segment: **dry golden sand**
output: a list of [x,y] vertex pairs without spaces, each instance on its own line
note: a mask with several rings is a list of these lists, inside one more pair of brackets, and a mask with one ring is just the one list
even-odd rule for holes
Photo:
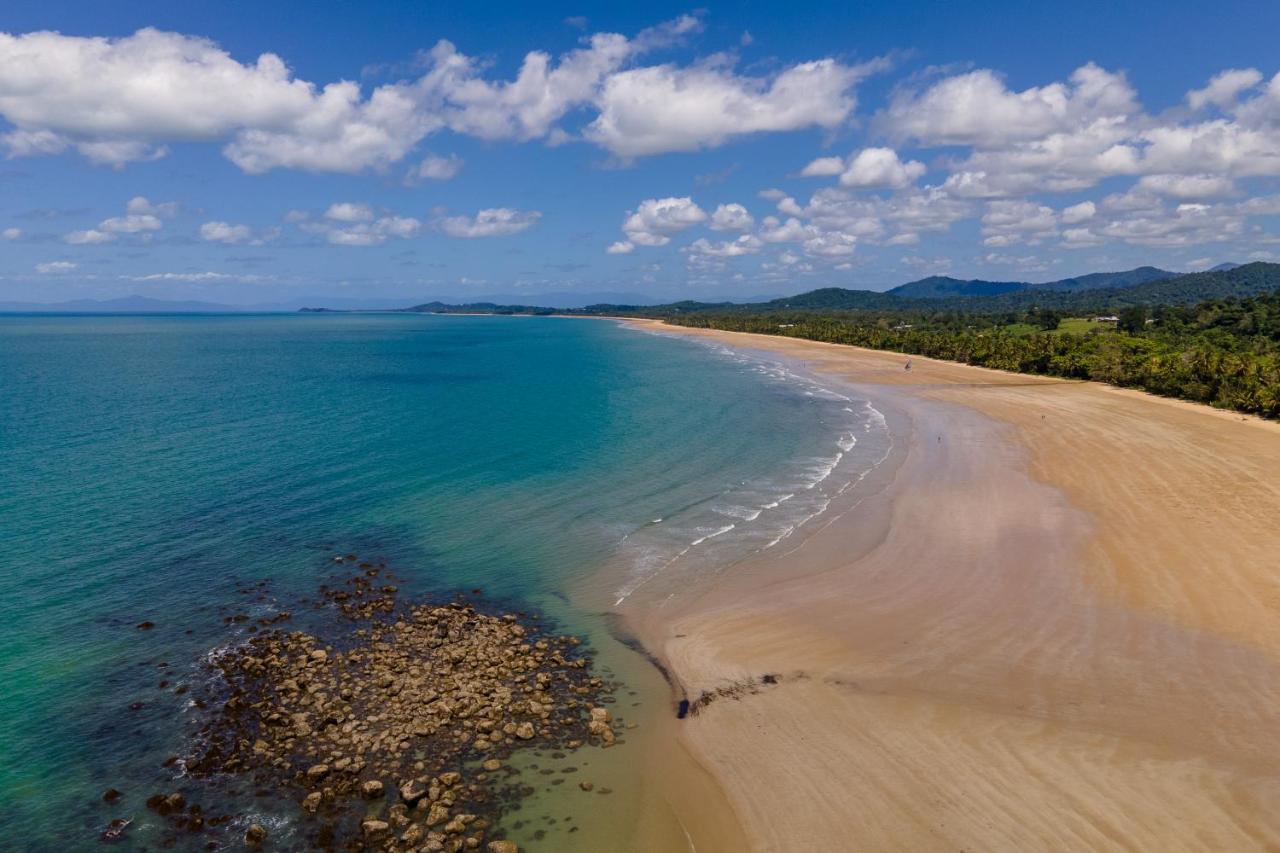
[[[775,672],[780,682],[738,699],[719,699],[672,730],[689,757],[717,780],[753,850],[1280,850],[1280,425],[1103,386],[1015,375],[918,358],[908,373],[901,355],[778,338],[662,327],[802,359],[812,369],[848,380],[885,412],[899,435],[898,448],[856,500],[787,551],[750,560],[677,605],[632,601],[629,618],[691,694]],[[675,797],[676,813],[691,826],[697,850],[741,849],[742,841],[697,828],[716,800]]]

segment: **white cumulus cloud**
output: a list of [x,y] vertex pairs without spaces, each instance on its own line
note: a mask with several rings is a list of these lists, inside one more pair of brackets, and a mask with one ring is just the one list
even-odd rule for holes
[[660,246],[669,243],[672,235],[708,220],[707,214],[689,197],[670,197],[659,199],[646,199],[625,218],[622,228],[628,241],[637,246]]
[[476,238],[512,235],[526,230],[536,224],[542,215],[540,211],[524,211],[508,208],[481,209],[474,217],[461,215],[442,218],[438,223],[440,230],[450,236],[462,238]]
[[586,128],[585,137],[623,158],[716,147],[739,135],[764,132],[793,131],[813,127],[832,129],[846,122],[856,104],[855,85],[881,66],[878,62],[849,67],[831,58],[792,65],[769,77],[744,77],[721,65],[701,65],[683,68],[670,64],[625,70],[607,77],[597,101],[599,116]]
[[1066,83],[1057,82],[1016,92],[1009,89],[994,71],[983,69],[943,79],[921,93],[905,89],[896,94],[878,120],[883,129],[896,138],[916,140],[925,144],[996,146],[1042,138],[1051,133],[1076,130],[1100,118],[1138,113],[1136,93],[1122,74],[1112,73],[1091,63],[1077,69]]
[[1235,193],[1235,183],[1229,178],[1218,175],[1180,175],[1156,174],[1143,176],[1136,185],[1137,191],[1149,191],[1155,194],[1181,200],[1200,200],[1227,197]]
[[754,235],[744,234],[734,240],[715,242],[700,237],[683,250],[691,253],[710,257],[723,258],[735,257],[758,253],[764,246],[764,242]]
[[840,184],[847,187],[866,188],[883,188],[900,189],[913,183],[926,172],[926,166],[918,161],[908,161],[904,163],[892,148],[865,148],[850,159],[847,169],[840,174]]
[[805,226],[795,217],[790,217],[784,222],[774,217],[767,217],[762,222],[762,226],[759,235],[761,239],[772,243],[797,242],[803,239],[807,234]]
[[1196,111],[1211,105],[1224,109],[1233,106],[1241,93],[1252,88],[1262,81],[1263,76],[1257,69],[1228,69],[1214,76],[1205,87],[1188,92],[1186,98],[1190,107]]
[[755,220],[743,205],[735,203],[718,205],[710,220],[710,229],[718,231],[746,231],[752,229]]
[[[164,156],[170,143],[219,142],[226,157],[249,174],[279,168],[347,172],[382,169],[405,158],[426,136],[445,129],[483,139],[563,141],[569,135],[556,124],[574,109],[603,110],[604,91],[611,79],[647,52],[675,43],[702,27],[699,16],[684,15],[631,36],[600,32],[585,38],[582,46],[558,56],[537,49],[526,54],[513,79],[489,79],[492,62],[468,56],[444,39],[422,54],[420,76],[365,89],[349,79],[320,84],[296,77],[281,56],[267,52],[250,61],[239,60],[209,38],[148,28],[123,37],[76,36],[46,31],[14,35],[0,32],[0,114],[13,128],[0,136],[11,157],[45,155],[74,148],[93,161],[117,166]],[[427,162],[415,171],[429,179],[455,166]],[[785,97],[788,83],[780,78],[771,97]],[[778,121],[765,121],[759,127],[768,130]]]
[[107,243],[116,240],[116,234],[94,229],[86,229],[69,232],[63,238],[66,243],[74,245],[83,245]]
[[152,156],[156,144],[164,140],[214,140],[244,126],[276,126],[306,114],[316,97],[311,84],[291,79],[282,59],[272,54],[263,54],[254,65],[242,65],[209,40],[146,28],[124,38],[80,37],[45,31],[14,36],[0,33],[0,114],[27,135],[20,153],[31,153],[35,146],[51,151],[56,145],[75,145],[95,160],[119,163]]
[[1096,213],[1096,205],[1091,201],[1087,200],[1063,209],[1060,214],[1062,222],[1069,225],[1077,224],[1088,220],[1094,217]]
[[360,203],[340,202],[330,205],[324,214],[326,218],[342,222],[349,222],[368,221],[374,219],[374,213],[368,205]]
[[[300,230],[323,237],[330,245],[364,247],[381,245],[392,237],[405,239],[418,235],[424,229],[424,223],[416,218],[388,214],[379,216],[366,204],[349,202],[339,202],[330,205],[321,217],[313,218],[304,211],[292,211],[286,217],[287,222],[295,223]],[[251,242],[260,243],[278,236],[278,231],[269,231],[255,237]]]
[[846,163],[844,158],[836,156],[829,156],[815,159],[805,166],[799,174],[803,177],[831,177],[841,175],[846,170]]
[[465,162],[454,153],[446,157],[435,155],[427,155],[410,173],[408,182],[413,183],[424,180],[447,181],[459,174]]
[[77,263],[66,261],[54,261],[36,264],[36,271],[41,274],[59,274],[73,271],[79,267]]
[[149,240],[151,232],[160,231],[164,226],[163,220],[175,216],[178,210],[177,202],[168,202],[155,204],[140,195],[127,201],[125,215],[112,217],[102,220],[95,228],[73,231],[63,236],[64,242],[75,245],[99,244],[113,242],[121,235],[136,235]]
[[1057,234],[1057,215],[1049,206],[1026,200],[996,200],[988,203],[981,220],[985,246],[1002,247],[1025,243],[1037,243]]
[[202,224],[199,230],[200,238],[205,241],[232,244],[245,243],[252,239],[253,235],[252,230],[249,226],[241,224],[233,224],[221,221],[211,221]]
[[112,217],[102,221],[97,228],[103,231],[118,234],[133,234],[159,230],[164,226],[158,217],[151,214],[128,214],[121,217]]
[[134,215],[149,215],[167,219],[177,215],[179,205],[175,202],[154,203],[142,196],[137,196],[130,199],[126,205],[126,213]]

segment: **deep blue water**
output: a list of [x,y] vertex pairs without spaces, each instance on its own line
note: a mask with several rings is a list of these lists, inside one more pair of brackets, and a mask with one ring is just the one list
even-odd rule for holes
[[[607,562],[622,566],[619,598],[661,573],[729,565],[741,554],[776,543],[812,514],[874,454],[881,423],[867,407],[805,382],[787,368],[686,340],[646,334],[605,322],[566,319],[381,315],[0,317],[0,717],[0,849],[90,847],[107,818],[98,797],[110,785],[139,802],[164,778],[158,760],[183,748],[185,698],[156,688],[158,680],[193,678],[203,653],[229,640],[222,616],[247,606],[236,588],[265,579],[282,601],[305,596],[333,572],[332,554],[350,552],[383,556],[417,593],[441,593],[481,586],[489,596],[538,602],[563,591]],[[147,633],[133,627],[144,619],[157,625]]]

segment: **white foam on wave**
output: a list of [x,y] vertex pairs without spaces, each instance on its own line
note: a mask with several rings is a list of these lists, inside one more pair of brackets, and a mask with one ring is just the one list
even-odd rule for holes
[[672,556],[664,563],[653,571],[633,580],[619,589],[619,596],[615,602],[615,607],[619,605],[628,597],[650,580],[675,563],[696,547],[709,540],[735,529],[736,525],[731,524],[720,529],[695,539]]
[[690,547],[695,547],[702,544],[710,539],[715,538],[735,529],[737,525],[730,524],[721,528],[699,538],[690,543]]
[[[883,414],[868,401],[849,397],[782,363],[763,361],[752,355],[711,342],[698,341],[713,352],[743,366],[767,382],[787,386],[814,405],[843,404],[817,413],[818,423],[834,429],[835,454],[795,458],[780,471],[765,479],[745,481],[726,489],[712,502],[655,519],[632,532],[643,535],[642,540],[628,543],[631,577],[617,592],[616,607],[655,577],[666,574],[697,548],[696,569],[720,573],[749,554],[773,548],[830,510],[833,500],[861,481],[889,455],[889,451],[872,461],[860,446],[858,435],[888,431]],[[734,519],[734,523],[716,525],[707,514]],[[860,470],[849,470],[848,459],[856,459]]]
[[755,508],[732,505],[733,506],[718,506],[712,507],[713,511],[726,516],[740,519],[744,521],[754,521],[760,515],[764,508]]
[[868,401],[863,401],[863,405],[869,417],[874,421],[875,425],[881,429],[887,430],[887,422],[882,412],[877,409]]
[[808,470],[809,473],[818,475],[805,484],[803,488],[807,490],[811,490],[826,480],[835,470],[844,456],[844,451],[838,453],[833,457],[828,460],[821,460],[818,464],[811,466]]
[[773,547],[791,535],[797,527],[797,525],[792,525],[787,527],[777,536],[764,546],[765,550]]

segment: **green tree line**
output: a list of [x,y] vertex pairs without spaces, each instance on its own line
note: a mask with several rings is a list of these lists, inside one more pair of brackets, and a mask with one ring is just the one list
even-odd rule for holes
[[[1280,294],[1274,293],[1243,299],[1219,299],[1188,306],[1129,307],[1115,324],[1102,323],[1086,334],[1053,331],[1062,317],[1036,309],[1026,314],[904,313],[849,312],[845,313],[709,311],[664,317],[668,324],[778,335],[913,354],[1016,372],[1092,380],[1273,418],[1280,418]],[[1029,324],[1036,331],[1014,331],[1019,324]]]

